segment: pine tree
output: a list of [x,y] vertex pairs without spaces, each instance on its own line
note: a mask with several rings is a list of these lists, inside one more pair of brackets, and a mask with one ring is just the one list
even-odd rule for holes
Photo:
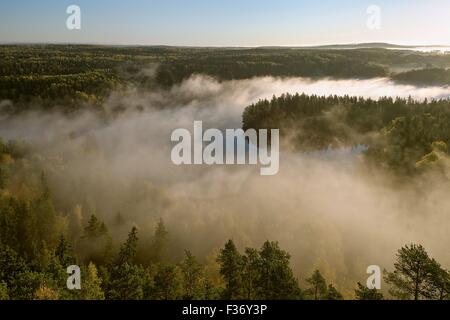
[[[33,271],[26,270],[26,271],[17,274],[14,278],[8,285],[9,295],[11,299],[28,300],[32,300],[36,298],[36,294],[40,288],[45,286],[45,285],[49,280],[44,273]],[[53,293],[55,291],[51,290]]]
[[13,206],[12,205],[12,200],[0,202],[0,243],[6,244],[13,248],[17,250],[20,249],[20,244],[18,241],[18,226],[20,222],[17,220],[17,216]]
[[227,300],[236,299],[242,298],[242,292],[243,288],[242,281],[242,258],[235,245],[233,241],[229,240],[225,245],[224,249],[221,250],[217,260],[220,264],[220,273],[224,279],[226,284],[226,287],[223,293],[223,298]]
[[203,279],[202,284],[202,294],[201,298],[204,300],[215,300],[220,299],[220,296],[221,288],[217,287],[214,286],[212,282],[208,279]]
[[314,301],[315,300],[321,300],[325,298],[327,293],[327,286],[325,278],[322,276],[319,270],[315,270],[311,277],[305,280],[311,286],[307,291]]
[[119,253],[118,258],[118,264],[128,263],[131,264],[135,262],[135,258],[137,250],[138,239],[137,234],[137,229],[134,225],[131,230],[126,241],[122,246]]
[[385,281],[393,286],[390,291],[393,296],[403,299],[408,298],[412,298],[415,300],[426,297],[429,293],[427,283],[428,280],[432,275],[433,266],[432,261],[425,250],[423,246],[412,244],[413,245],[403,247],[398,251],[396,261],[394,264],[395,271],[391,272],[386,272]]
[[108,286],[107,295],[107,299],[118,300],[138,300],[143,299],[144,295],[144,280],[145,276],[144,271],[142,267],[132,264],[125,263],[114,266],[111,272],[111,277]]
[[81,238],[77,247],[81,261],[87,263],[92,262],[99,265],[112,262],[113,257],[112,255],[113,251],[112,240],[105,224],[97,219],[98,218],[93,214],[89,220],[88,225],[84,229],[83,237]]
[[245,250],[245,254],[242,258],[243,265],[242,278],[244,291],[244,295],[245,299],[250,300],[257,298],[258,281],[259,281],[262,263],[258,250],[252,248],[248,248]]
[[357,289],[355,289],[355,295],[357,300],[383,300],[383,294],[379,292],[376,288],[370,289],[367,287],[358,282],[357,285]]
[[17,243],[11,244],[7,242],[10,246],[12,248],[24,257],[32,257],[33,251],[34,242],[33,219],[33,214],[32,216],[30,201],[19,200],[12,198],[10,200],[10,205],[13,209],[14,214],[16,223],[16,227],[15,236]]
[[101,278],[98,276],[98,272],[96,267],[94,263],[89,263],[88,267],[82,267],[82,285],[79,298],[83,300],[104,300],[105,296],[101,286],[102,282]]
[[74,259],[73,259],[71,251],[71,247],[68,241],[65,239],[64,235],[61,235],[57,246],[55,250],[55,255],[58,259],[62,266],[66,266],[66,267],[74,263]]
[[327,290],[326,300],[343,300],[343,297],[341,293],[331,284],[329,284]]
[[430,266],[430,274],[426,281],[426,289],[424,292],[425,297],[429,299],[438,300],[449,300],[450,296],[450,272],[442,268],[440,264],[432,258]]
[[181,268],[183,275],[183,286],[185,293],[184,299],[189,300],[196,299],[200,298],[201,294],[201,281],[203,272],[203,268],[197,261],[190,251],[186,250],[185,253],[185,258],[181,266]]
[[82,235],[83,230],[82,223],[83,218],[81,205],[76,205],[71,212],[68,217],[68,237],[71,242],[75,244],[79,239]]
[[206,263],[204,267],[203,293],[204,299],[210,299],[212,300],[221,298],[221,294],[224,290],[225,284],[224,280],[220,273],[220,265],[217,260],[219,253],[219,249],[214,249],[206,258]]
[[167,257],[168,236],[168,232],[166,228],[162,219],[161,218],[156,228],[151,247],[152,262],[157,263],[162,263],[166,261]]
[[5,283],[11,290],[11,286],[16,279],[23,273],[29,269],[27,264],[25,260],[15,251],[8,246],[3,244],[0,241],[0,282]]
[[50,195],[50,191],[46,188],[41,196],[36,200],[32,202],[32,216],[33,230],[34,237],[33,242],[36,246],[38,251],[41,250],[43,244],[49,249],[54,249],[58,241],[58,237],[61,232],[62,223],[61,219],[55,209],[52,199]]
[[89,239],[93,239],[102,236],[102,233],[104,233],[104,226],[93,213],[88,221],[88,225],[84,228],[84,233],[83,237]]
[[170,264],[166,265],[161,265],[158,270],[154,278],[155,294],[155,299],[166,300],[176,300],[182,298],[182,290],[183,292],[182,283],[182,275],[180,270],[177,266]]
[[258,282],[259,298],[274,300],[299,299],[301,298],[302,294],[298,285],[298,282],[294,276],[291,268],[290,267],[290,255],[286,252],[280,249],[278,243],[266,241],[261,249],[259,253],[261,261],[261,275]]

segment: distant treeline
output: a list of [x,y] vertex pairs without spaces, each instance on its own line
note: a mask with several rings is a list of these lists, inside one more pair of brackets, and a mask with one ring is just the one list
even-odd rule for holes
[[394,75],[393,78],[396,81],[402,83],[427,86],[431,85],[438,86],[450,86],[450,69],[432,68],[426,68],[424,69],[412,70]]
[[424,168],[429,164],[438,164],[441,158],[448,155],[448,145],[450,141],[450,100],[416,101],[409,99],[382,98],[377,100],[346,96],[322,96],[299,94],[294,95],[286,94],[279,97],[274,97],[270,100],[262,100],[246,108],[243,114],[243,129],[279,128],[281,135],[289,146],[296,150],[306,151],[352,146],[363,144],[369,147],[366,153],[367,158],[382,167],[393,169],[399,172],[411,173]]
[[[233,49],[221,48],[134,47],[70,45],[2,45],[0,49],[0,100],[11,100],[19,107],[28,108],[31,103],[36,106],[79,106],[81,101],[99,106],[112,90],[118,90],[129,85],[147,88],[155,86],[169,87],[195,74],[206,74],[221,80],[244,79],[260,76],[300,77],[320,78],[327,77],[345,79],[353,78],[360,79],[389,76],[397,70],[421,69],[434,67],[433,71],[422,71],[411,74],[400,74],[392,79],[414,84],[448,84],[448,76],[443,77],[446,68],[450,67],[450,55],[428,54],[415,52],[374,49],[341,50],[277,48]],[[429,72],[439,74],[429,77]],[[147,72],[157,66],[155,71]]]

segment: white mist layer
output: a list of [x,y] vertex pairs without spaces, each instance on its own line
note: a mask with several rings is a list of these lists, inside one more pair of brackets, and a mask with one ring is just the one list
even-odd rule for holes
[[[32,112],[14,117],[0,118],[0,136],[7,139],[22,138],[31,140],[45,153],[66,163],[50,171],[49,176],[57,201],[83,204],[107,221],[120,211],[130,221],[139,224],[141,241],[149,238],[158,219],[163,218],[181,251],[186,248],[199,255],[206,255],[230,238],[234,239],[240,247],[249,246],[259,247],[266,239],[277,241],[291,254],[296,273],[303,278],[315,268],[319,268],[348,295],[357,281],[365,281],[367,266],[374,264],[390,268],[397,249],[408,243],[422,243],[445,267],[450,265],[447,244],[450,240],[450,202],[448,184],[423,183],[418,194],[413,187],[401,191],[388,187],[388,178],[358,170],[350,163],[286,153],[281,154],[279,175],[261,178],[258,167],[242,166],[174,166],[170,159],[170,133],[177,128],[192,128],[194,120],[202,120],[205,128],[240,128],[242,112],[246,106],[259,100],[288,92],[324,95],[353,95],[374,98],[385,96],[413,97],[417,99],[450,97],[450,89],[437,87],[419,88],[394,84],[386,79],[360,80],[312,80],[297,78],[282,79],[269,77],[221,82],[202,76],[195,76],[169,90],[111,96],[107,105],[112,108],[119,103],[130,109],[106,124],[99,121],[94,114],[86,112],[69,118],[56,113]],[[135,111],[138,106],[144,107],[142,112]]]

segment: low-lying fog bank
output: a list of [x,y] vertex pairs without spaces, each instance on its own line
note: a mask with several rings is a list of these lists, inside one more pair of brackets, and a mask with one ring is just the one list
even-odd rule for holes
[[408,243],[421,243],[446,266],[450,265],[447,244],[450,240],[450,209],[449,186],[436,180],[423,181],[422,185],[406,186],[401,190],[389,187],[389,178],[340,161],[335,163],[332,157],[315,157],[285,152],[281,154],[279,175],[261,178],[258,167],[240,166],[174,166],[170,158],[170,133],[177,128],[192,128],[193,120],[201,120],[207,128],[240,128],[243,108],[255,101],[288,92],[324,95],[351,95],[375,98],[386,96],[412,97],[417,99],[450,97],[449,89],[437,87],[425,88],[397,85],[386,79],[362,80],[326,80],[314,81],[298,78],[285,79],[266,77],[247,80],[220,82],[205,76],[195,76],[169,90],[111,96],[106,108],[124,104],[129,109],[106,124],[87,111],[69,118],[55,113],[31,112],[12,117],[0,117],[0,136],[6,139],[23,138],[30,141],[52,160],[47,161],[49,180],[57,201],[64,210],[70,210],[69,205],[82,204],[86,211],[93,210],[108,222],[118,211],[140,227],[141,240],[150,237],[157,219],[163,217],[174,242],[203,257],[222,245],[226,239],[233,238],[239,246],[260,246],[265,239],[280,241],[281,246],[291,253],[296,272],[303,278],[315,268],[320,268],[328,278],[349,293],[357,281],[366,281],[365,267],[374,264],[390,268],[397,249]]

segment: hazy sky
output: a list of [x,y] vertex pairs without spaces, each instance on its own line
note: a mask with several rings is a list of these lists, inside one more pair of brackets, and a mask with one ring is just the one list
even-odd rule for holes
[[[217,46],[305,45],[340,43],[371,42],[379,41],[406,44],[450,44],[450,0],[243,0],[94,0],[43,0],[39,1],[23,0],[0,0],[0,42],[47,42],[167,45]],[[67,14],[65,9],[72,4],[77,4],[81,9],[81,30],[67,30],[66,25]],[[370,5],[378,5],[381,9],[381,28],[377,30],[370,29],[365,25],[369,16],[366,11]]]

